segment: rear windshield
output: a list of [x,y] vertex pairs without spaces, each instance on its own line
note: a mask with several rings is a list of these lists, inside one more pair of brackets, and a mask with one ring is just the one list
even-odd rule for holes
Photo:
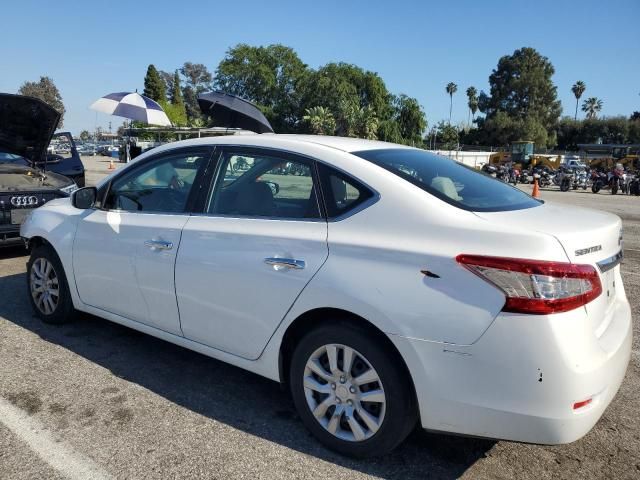
[[510,185],[464,165],[444,157],[438,156],[422,150],[412,149],[383,149],[353,152],[353,154],[388,170],[436,197],[459,208],[472,211],[485,212],[515,210],[535,207],[542,203]]

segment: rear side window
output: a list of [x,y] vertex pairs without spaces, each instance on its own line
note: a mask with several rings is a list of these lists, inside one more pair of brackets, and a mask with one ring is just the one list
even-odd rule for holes
[[422,150],[412,149],[382,149],[352,153],[383,168],[384,168],[440,199],[461,209],[482,212],[517,210],[535,207],[542,203],[516,188],[464,165],[444,157],[438,156]]
[[319,164],[318,167],[322,184],[322,187],[328,218],[335,218],[351,212],[368,200],[373,197],[373,193],[365,186],[353,178],[324,164]]

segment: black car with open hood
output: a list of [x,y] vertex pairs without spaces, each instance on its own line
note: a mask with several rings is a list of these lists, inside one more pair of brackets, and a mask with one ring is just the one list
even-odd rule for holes
[[72,179],[54,172],[46,170],[47,160],[47,150],[60,117],[59,113],[47,104],[36,98],[9,94],[0,94],[0,245],[9,241],[18,240],[20,225],[32,210],[55,198],[68,196],[78,187]]

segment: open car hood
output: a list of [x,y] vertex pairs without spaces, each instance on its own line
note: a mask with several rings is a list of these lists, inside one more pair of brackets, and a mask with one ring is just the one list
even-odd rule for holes
[[32,162],[45,161],[47,149],[60,118],[60,114],[50,106],[37,98],[10,94],[0,93],[0,151],[14,154],[25,158]]

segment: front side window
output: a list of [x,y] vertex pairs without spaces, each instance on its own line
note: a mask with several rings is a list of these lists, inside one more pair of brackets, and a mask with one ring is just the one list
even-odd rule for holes
[[186,152],[164,156],[157,160],[146,163],[142,166],[124,174],[113,181],[104,204],[104,208],[109,209],[150,213],[154,212],[169,213],[181,213],[185,211],[188,199],[199,171],[203,168],[208,156],[207,152]]
[[252,154],[243,154],[227,151],[222,155],[220,168],[215,188],[207,206],[207,213],[237,216],[285,218],[296,219],[314,219],[320,217],[318,201],[314,179],[312,163],[304,160],[294,160],[269,153],[264,155]]
[[384,168],[440,199],[459,208],[472,211],[485,212],[515,210],[536,207],[542,203],[516,188],[455,161],[420,150],[408,149],[386,149],[355,152],[353,154]]

